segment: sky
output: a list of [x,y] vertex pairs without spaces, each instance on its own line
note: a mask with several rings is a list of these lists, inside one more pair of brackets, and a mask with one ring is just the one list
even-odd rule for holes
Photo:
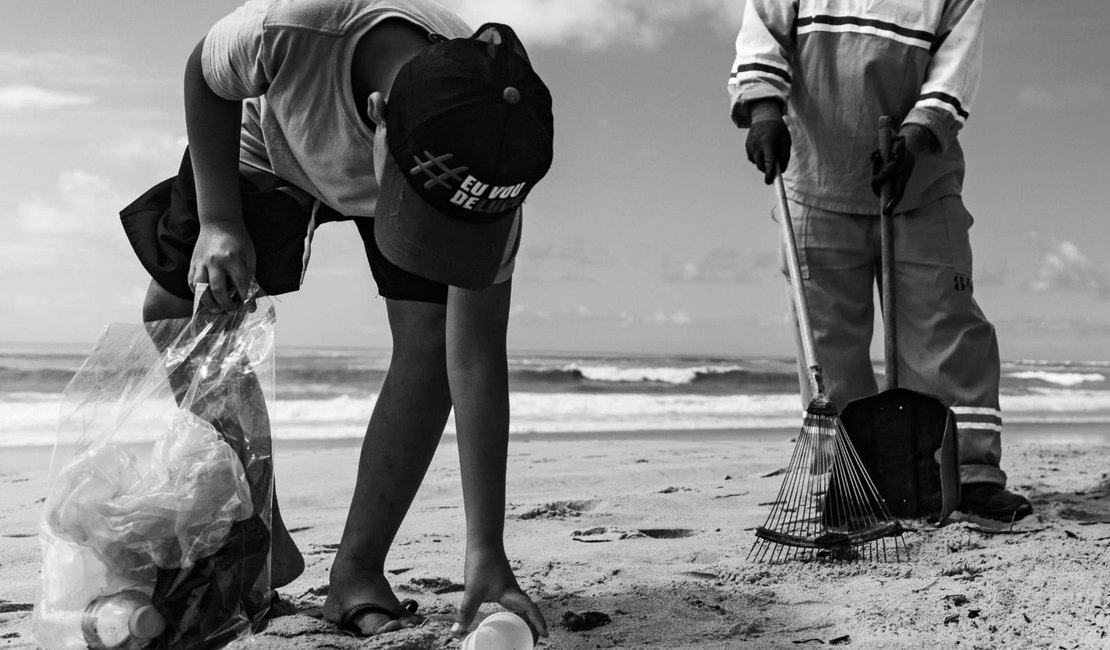
[[[491,19],[514,25],[555,98],[555,163],[526,204],[523,244],[514,280],[509,346],[515,350],[777,356],[793,355],[785,283],[777,264],[777,230],[769,215],[774,197],[743,155],[744,133],[731,125],[725,88],[744,2],[735,0],[443,0],[474,26]],[[119,228],[118,211],[150,186],[175,174],[185,143],[181,73],[191,49],[213,23],[240,3],[229,0],[170,2],[43,0],[0,5],[0,343],[91,343],[109,321],[137,322],[148,279]],[[964,199],[976,221],[972,230],[977,301],[997,327],[1003,359],[1110,360],[1110,126],[1110,5],[1104,0],[1007,0],[988,4],[983,82],[962,139],[968,162]],[[333,224],[319,230],[303,291],[278,298],[278,345],[390,346],[387,323],[353,225]]]

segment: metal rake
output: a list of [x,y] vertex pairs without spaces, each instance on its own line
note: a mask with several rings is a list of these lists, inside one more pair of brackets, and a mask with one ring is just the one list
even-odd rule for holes
[[756,540],[747,556],[758,561],[783,561],[792,559],[842,561],[900,561],[910,559],[902,536],[903,528],[891,515],[845,432],[836,410],[825,393],[822,371],[817,361],[807,302],[801,278],[796,244],[781,174],[774,179],[780,214],[780,223],[812,397],[781,487],[765,523],[756,529]]

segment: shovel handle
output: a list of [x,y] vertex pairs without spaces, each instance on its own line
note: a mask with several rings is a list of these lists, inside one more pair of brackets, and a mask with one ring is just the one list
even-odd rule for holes
[[[897,336],[894,277],[894,246],[893,217],[884,211],[890,197],[889,183],[884,183],[880,192],[881,246],[881,294],[884,329],[884,367],[885,389],[889,390],[898,387]],[[884,162],[890,158],[893,135],[890,116],[882,116],[879,120],[879,153]]]

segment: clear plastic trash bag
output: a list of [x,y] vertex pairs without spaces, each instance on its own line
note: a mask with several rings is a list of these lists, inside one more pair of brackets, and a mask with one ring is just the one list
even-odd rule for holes
[[212,425],[183,410],[176,416],[169,430],[156,442],[148,471],[140,475],[135,457],[116,445],[92,450],[68,463],[59,474],[59,483],[46,510],[47,525],[51,533],[67,541],[87,546],[112,566],[127,571],[142,571],[152,566],[169,569],[192,567],[198,559],[214,554],[226,540],[232,525],[251,516],[253,510],[243,465]]
[[93,602],[125,590],[144,592],[165,621],[165,630],[154,639],[130,640],[126,647],[184,650],[221,648],[246,639],[264,626],[270,601],[270,529],[273,482],[270,425],[265,402],[274,395],[273,333],[275,316],[272,301],[253,287],[249,298],[237,311],[136,325],[109,325],[65,391],[39,536],[43,558],[41,593],[35,605],[33,628],[38,641],[47,650],[91,647],[86,636]]

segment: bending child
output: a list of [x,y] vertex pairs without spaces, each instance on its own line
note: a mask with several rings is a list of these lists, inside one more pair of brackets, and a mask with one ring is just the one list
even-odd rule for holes
[[[430,0],[292,0],[281,2],[251,1],[217,23],[197,46],[185,69],[185,105],[189,147],[177,177],[154,187],[121,213],[130,242],[152,278],[142,312],[145,322],[189,316],[198,289],[205,309],[226,310],[242,299],[252,278],[270,295],[298,290],[307,267],[314,230],[328,222],[352,221],[362,239],[379,294],[384,298],[394,346],[391,361],[365,435],[352,503],[331,572],[324,618],[363,636],[414,626],[422,621],[413,601],[399,602],[384,574],[385,557],[431,462],[451,410],[455,410],[466,517],[465,591],[454,632],[466,630],[483,602],[496,602],[524,617],[546,637],[544,616],[516,582],[503,545],[506,461],[509,420],[506,345],[512,274],[520,237],[521,203],[551,165],[553,124],[550,95],[511,28],[489,23],[474,33],[461,19]],[[283,524],[276,497],[273,502],[272,586],[288,584],[303,571],[304,561]]]

